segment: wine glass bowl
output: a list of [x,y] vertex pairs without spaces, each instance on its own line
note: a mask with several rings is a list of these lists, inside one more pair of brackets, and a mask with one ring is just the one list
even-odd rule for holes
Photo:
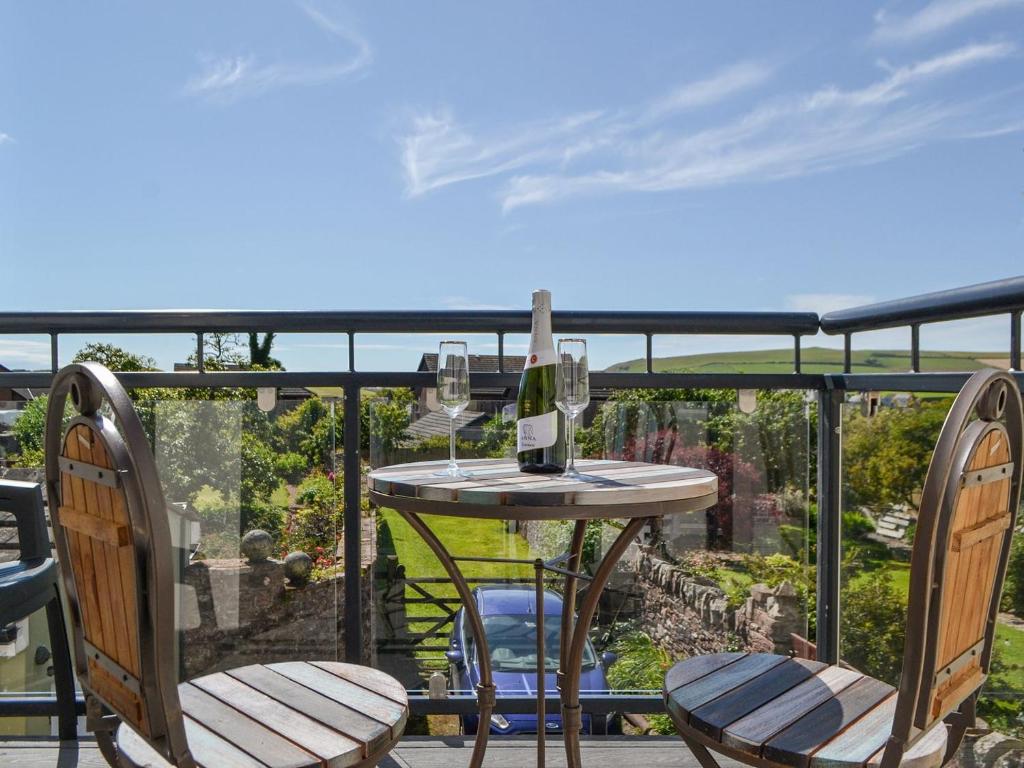
[[567,439],[568,443],[566,468],[561,478],[578,480],[582,477],[575,467],[575,420],[588,406],[590,401],[589,378],[586,341],[582,339],[560,339],[557,344],[555,381],[556,387],[555,405],[567,418]]
[[437,365],[437,399],[450,421],[450,440],[449,461],[447,467],[436,474],[458,478],[466,478],[471,476],[459,467],[456,461],[456,418],[468,407],[470,400],[469,361],[467,343],[463,341],[442,341],[439,346]]

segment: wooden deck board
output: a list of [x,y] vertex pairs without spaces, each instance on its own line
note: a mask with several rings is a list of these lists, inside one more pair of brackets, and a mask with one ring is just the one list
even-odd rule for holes
[[[582,741],[583,762],[589,768],[608,768],[628,764],[642,765],[646,768],[699,768],[699,764],[677,737],[613,737],[584,737]],[[72,746],[62,747],[57,740],[0,740],[0,765],[21,768],[108,768],[93,741],[83,740],[77,750]],[[464,737],[422,737],[410,736],[403,739],[391,754],[380,763],[380,768],[467,768],[472,750],[472,740]],[[531,736],[491,739],[485,763],[486,768],[519,768],[535,764],[535,742]],[[564,768],[565,760],[560,737],[547,739],[547,767]],[[740,763],[721,758],[722,768],[738,768]]]

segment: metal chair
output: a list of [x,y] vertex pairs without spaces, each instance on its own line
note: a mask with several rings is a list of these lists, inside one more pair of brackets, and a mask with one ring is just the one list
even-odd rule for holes
[[19,544],[19,559],[0,564],[0,628],[21,620],[42,608],[46,610],[57,700],[58,734],[61,740],[77,739],[77,724],[74,683],[62,606],[58,585],[58,566],[51,554],[40,484],[0,479],[0,510],[14,515],[17,527]]
[[[335,662],[295,662],[248,666],[178,684],[175,661],[174,570],[166,503],[143,427],[125,391],[111,372],[97,363],[68,365],[55,376],[51,389],[46,436],[46,473],[55,538],[71,610],[77,674],[86,697],[87,723],[110,765],[220,768],[224,766],[373,766],[391,750],[402,732],[409,711],[405,690],[396,680],[374,669]],[[68,396],[78,414],[64,429],[61,421]],[[108,405],[115,422],[99,412]]]
[[1016,379],[1004,372],[985,370],[973,374],[954,402],[939,436],[923,489],[912,556],[905,652],[899,689],[849,669],[770,654],[729,653],[695,657],[676,664],[666,675],[664,693],[667,709],[680,735],[704,768],[717,767],[712,751],[754,766],[792,766],[820,768],[940,766],[952,759],[975,716],[976,700],[989,672],[1000,595],[1020,499],[1024,418]]

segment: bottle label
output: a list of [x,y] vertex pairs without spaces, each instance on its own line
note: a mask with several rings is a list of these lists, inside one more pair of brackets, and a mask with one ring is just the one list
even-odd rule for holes
[[556,355],[554,349],[549,346],[546,349],[542,348],[538,350],[531,346],[531,350],[527,354],[524,365],[524,370],[547,365],[551,365],[556,363]]
[[558,411],[552,411],[535,416],[520,418],[517,422],[517,452],[546,448],[555,444],[558,434]]

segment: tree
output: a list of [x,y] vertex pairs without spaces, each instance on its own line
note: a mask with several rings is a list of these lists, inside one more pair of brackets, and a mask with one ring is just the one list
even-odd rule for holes
[[252,332],[248,334],[249,358],[249,363],[251,367],[264,369],[283,369],[281,362],[270,355],[272,344],[277,335],[272,332],[266,333],[262,341],[260,341],[258,333]]
[[147,356],[135,354],[115,345],[106,343],[89,343],[77,352],[73,359],[75,363],[90,361],[98,362],[113,371],[124,372],[151,371],[157,370],[156,361]]
[[367,398],[364,402],[369,415],[369,426],[367,448],[374,448],[383,463],[391,463],[396,451],[408,437],[407,431],[410,421],[410,407],[414,397],[410,390],[397,388],[381,391],[377,397]]
[[[841,628],[843,660],[861,672],[894,685],[898,685],[904,648],[906,616],[906,604],[894,587],[889,572],[878,570],[860,578],[851,578],[841,593]],[[855,569],[845,563],[844,571],[852,576]]]
[[913,507],[922,488],[933,448],[952,401],[946,397],[940,400],[918,401],[905,408],[883,408],[870,418],[857,413],[848,418],[844,425],[843,458],[849,489],[855,503],[873,506],[892,504],[904,504]]
[[19,466],[30,467],[42,466],[44,462],[44,441],[46,418],[48,403],[48,397],[44,395],[36,398],[27,404],[12,427],[12,432],[18,444],[19,453],[16,462]]

